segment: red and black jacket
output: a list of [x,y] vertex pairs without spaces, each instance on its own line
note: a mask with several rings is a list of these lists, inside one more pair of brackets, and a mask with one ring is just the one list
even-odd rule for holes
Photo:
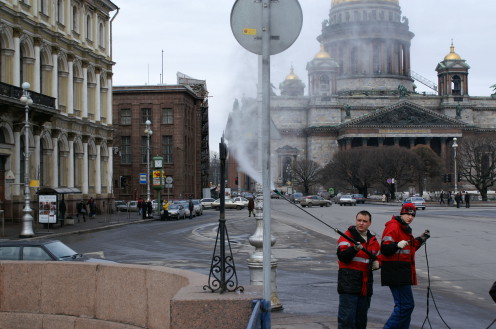
[[[339,268],[338,275],[338,293],[343,294],[353,294],[363,296],[371,296],[373,293],[373,277],[371,267],[373,261],[368,254],[361,250],[357,251],[353,248],[353,244],[341,236],[338,242],[338,247],[337,252]],[[367,231],[367,242],[363,239],[354,226],[350,226],[345,234],[354,240],[361,243],[363,247],[378,257],[380,253],[380,246],[375,236]]]
[[[385,224],[385,228],[382,235],[381,248],[381,283],[383,286],[400,285],[416,285],[417,281],[415,265],[415,252],[419,249],[423,242],[421,238],[414,238],[410,227],[402,220],[400,216],[393,216],[393,218]],[[408,245],[402,249],[398,248],[398,242],[403,240],[408,241]]]

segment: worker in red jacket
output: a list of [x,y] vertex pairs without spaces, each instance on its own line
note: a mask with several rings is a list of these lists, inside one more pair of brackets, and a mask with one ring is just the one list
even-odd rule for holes
[[[371,223],[372,216],[368,211],[362,210],[356,216],[356,221],[355,226],[350,226],[345,234],[358,243],[357,245],[342,237],[338,240],[338,248],[337,252],[339,268],[338,275],[339,311],[338,312],[338,329],[365,329],[367,326],[367,315],[373,291],[373,279],[372,270],[378,269],[380,265],[378,260],[370,255],[378,256],[380,252],[380,246],[375,236],[369,230]],[[363,250],[367,250],[370,254],[367,253]]]
[[386,223],[381,242],[381,284],[384,286],[389,286],[395,303],[394,309],[383,329],[408,329],[410,325],[411,317],[414,307],[414,300],[411,286],[417,284],[415,264],[415,253],[430,236],[428,229],[420,237],[414,238],[410,226],[416,214],[416,206],[412,203],[406,203],[401,207],[400,216],[393,216],[391,220]]

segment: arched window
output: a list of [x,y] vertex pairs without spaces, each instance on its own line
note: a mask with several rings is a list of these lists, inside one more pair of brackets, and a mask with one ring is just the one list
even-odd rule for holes
[[99,34],[98,32],[99,38],[99,45],[101,48],[105,48],[105,30],[104,25],[101,21],[99,25]]
[[93,40],[92,35],[92,19],[90,14],[89,13],[86,17],[86,39],[91,40]]
[[72,30],[78,33],[79,33],[79,12],[77,6],[73,6],[72,11]]
[[452,94],[455,95],[461,95],[461,80],[459,76],[458,75],[454,75],[452,79]]

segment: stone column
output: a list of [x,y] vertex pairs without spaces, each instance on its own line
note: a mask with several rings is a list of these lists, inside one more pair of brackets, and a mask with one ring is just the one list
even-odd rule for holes
[[97,151],[95,162],[95,180],[94,178],[95,186],[95,193],[97,194],[101,194],[101,143],[101,139],[96,140],[96,153]]
[[35,38],[34,43],[34,51],[35,55],[33,73],[33,85],[32,83],[33,88],[32,90],[36,92],[40,93],[40,89],[41,87],[40,83],[41,69],[40,47],[41,40],[37,38]]
[[19,87],[21,86],[21,81],[20,70],[21,62],[20,53],[21,55],[20,46],[20,31],[16,29],[14,29],[14,48],[13,69],[13,85]]
[[88,157],[88,139],[86,136],[83,141],[83,158],[81,178],[82,180],[82,193],[84,194],[88,194],[89,190],[89,178]]
[[101,93],[101,89],[100,74],[101,70],[100,68],[96,68],[96,76],[95,97],[95,116],[94,118],[95,122],[101,122],[101,99],[100,101]]
[[73,63],[73,58],[72,56],[68,56],[68,69],[67,90],[66,94],[67,96],[67,112],[69,116],[75,115],[74,114],[74,80]]
[[55,98],[56,98],[55,107],[57,109],[59,108],[59,104],[58,85],[58,48],[54,47],[52,49],[53,52],[52,56],[53,66],[52,71],[51,92],[51,96]]
[[52,187],[58,187],[59,183],[58,180],[59,166],[58,159],[59,161],[58,152],[58,136],[56,137],[52,136],[53,149],[52,158],[52,164],[51,168],[52,172],[52,178],[51,183]]
[[[104,109],[106,118],[106,124],[108,125],[112,125],[113,119],[112,104],[112,72],[107,72],[107,100],[106,109]],[[112,157],[112,154],[109,154],[109,157]]]
[[70,187],[75,187],[74,176],[75,169],[74,166],[75,166],[74,159],[74,137],[69,135],[69,149],[68,170],[68,175],[67,186]]
[[107,172],[106,170],[107,176],[107,190],[106,192],[110,195],[112,194],[113,190],[113,180],[112,176],[113,172],[113,145],[109,144],[107,148],[108,152],[107,163]]
[[83,68],[82,97],[82,113],[81,117],[83,118],[87,118],[88,116],[88,88],[87,65],[89,65],[85,62],[83,62]]

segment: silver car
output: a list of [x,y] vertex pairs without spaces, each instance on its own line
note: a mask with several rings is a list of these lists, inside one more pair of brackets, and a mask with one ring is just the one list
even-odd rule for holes
[[309,206],[307,207],[317,206],[324,207],[324,206],[328,207],[332,205],[332,202],[329,200],[327,200],[320,196],[316,195],[310,195],[312,196],[307,196],[302,198],[300,202],[300,206],[304,207]]
[[203,207],[200,201],[201,200],[195,199],[193,200],[192,201],[194,206],[194,210],[195,216],[201,216],[203,213]]
[[184,207],[180,204],[170,204],[168,209],[168,213],[170,218],[174,218],[178,220],[181,219],[185,219],[186,217],[186,213]]
[[338,204],[341,206],[345,205],[356,206],[357,202],[357,200],[352,197],[354,196],[350,195],[343,195],[339,197]]

